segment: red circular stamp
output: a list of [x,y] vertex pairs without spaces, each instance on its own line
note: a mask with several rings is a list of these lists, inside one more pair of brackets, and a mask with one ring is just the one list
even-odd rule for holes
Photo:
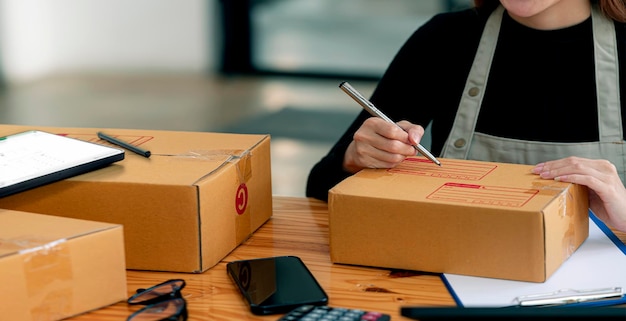
[[237,213],[240,215],[244,213],[247,207],[248,201],[248,190],[246,185],[245,184],[241,184],[238,188],[236,193],[235,206]]

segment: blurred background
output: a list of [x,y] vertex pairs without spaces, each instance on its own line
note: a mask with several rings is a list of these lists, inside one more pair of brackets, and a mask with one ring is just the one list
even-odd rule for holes
[[396,52],[413,31],[437,13],[468,8],[472,1],[419,0],[26,0],[0,0],[0,123],[36,126],[91,127],[271,134],[273,195],[304,196],[306,178],[310,169],[330,148],[362,109],[337,87],[344,79],[368,97]]

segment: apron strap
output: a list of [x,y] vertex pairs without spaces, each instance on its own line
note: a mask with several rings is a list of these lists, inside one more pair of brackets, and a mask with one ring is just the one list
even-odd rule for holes
[[466,159],[470,148],[477,119],[484,95],[491,66],[499,34],[503,14],[504,10],[503,6],[498,6],[488,19],[482,34],[479,44],[462,96],[457,114],[450,133],[442,151],[442,155],[447,158]]
[[592,22],[593,28],[596,84],[597,100],[598,104],[599,138],[600,142],[618,142],[622,143],[623,139],[619,81],[617,44],[615,28],[613,21],[602,16],[602,14],[595,6],[592,10]]

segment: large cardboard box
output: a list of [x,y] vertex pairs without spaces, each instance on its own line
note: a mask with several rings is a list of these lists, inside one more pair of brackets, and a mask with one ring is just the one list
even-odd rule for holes
[[125,300],[128,294],[127,289],[124,253],[123,227],[119,225],[7,210],[0,210],[0,283],[2,287],[0,294],[0,320],[58,320],[86,312]]
[[196,132],[112,129],[33,127],[2,125],[0,129],[0,136],[29,129],[36,129],[94,142],[105,143],[97,138],[97,132],[101,131],[152,152],[149,158],[127,151],[124,160],[102,169],[0,199],[0,208],[10,209],[122,224],[125,232],[127,268],[132,269],[198,273],[209,269],[245,240],[272,215],[272,197],[269,135],[254,135]]
[[331,261],[338,263],[467,275],[525,281],[542,282],[549,278],[588,236],[588,198],[586,188],[579,185],[541,179],[529,171],[533,166],[449,159],[442,159],[442,168],[421,157],[408,158],[395,169],[364,170],[346,179],[329,191]]

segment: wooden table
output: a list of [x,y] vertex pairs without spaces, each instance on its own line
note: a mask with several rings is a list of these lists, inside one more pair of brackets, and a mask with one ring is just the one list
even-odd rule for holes
[[[407,305],[453,306],[455,303],[439,276],[431,274],[351,266],[331,263],[329,258],[328,211],[326,203],[311,199],[288,197],[274,197],[274,216],[250,238],[214,267],[201,274],[137,271],[127,271],[127,277],[129,296],[138,288],[145,288],[173,278],[183,278],[188,283],[182,292],[188,304],[189,320],[276,320],[280,315],[264,316],[257,316],[250,313],[242,297],[225,272],[226,263],[234,260],[285,255],[294,255],[300,257],[312,272],[329,296],[329,306],[356,308],[383,312],[391,315],[393,320],[409,320],[399,315],[400,307]],[[137,306],[128,306],[124,301],[111,306],[72,318],[71,320],[124,320],[133,312],[141,308]],[[626,243],[626,233],[615,233],[622,241]],[[175,259],[175,253],[163,253]]]

